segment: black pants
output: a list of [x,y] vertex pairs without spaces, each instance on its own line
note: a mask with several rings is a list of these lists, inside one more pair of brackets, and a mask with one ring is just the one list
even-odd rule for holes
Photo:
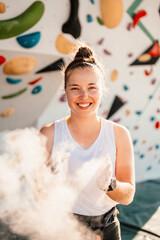
[[112,223],[102,230],[101,234],[100,235],[102,240],[120,240],[121,238],[120,229],[120,225],[118,220]]
[[[108,240],[121,240],[120,227],[119,220],[118,222],[117,215],[117,211],[116,207],[115,207],[111,209],[111,210],[104,214],[99,216],[87,216],[76,214],[74,214],[77,219],[91,230],[93,233],[94,231],[95,239]],[[98,237],[96,239],[96,236],[100,236]]]

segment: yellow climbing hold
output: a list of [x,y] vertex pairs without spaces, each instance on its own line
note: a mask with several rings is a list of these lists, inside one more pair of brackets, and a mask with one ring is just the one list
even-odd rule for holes
[[138,61],[141,62],[148,62],[152,57],[150,54],[146,53],[144,55],[143,53],[140,57],[139,55]]
[[126,116],[129,116],[131,113],[132,112],[128,109],[126,109]]
[[5,12],[6,11],[6,7],[5,3],[1,2],[0,3],[0,14]]
[[60,53],[64,54],[68,54],[73,52],[77,49],[77,45],[71,42],[67,39],[65,38],[63,34],[59,34],[56,40],[56,48]]
[[113,70],[111,73],[110,78],[112,81],[116,81],[118,77],[118,71],[117,70]]
[[111,29],[117,27],[120,23],[122,19],[124,11],[124,8],[122,0],[101,0],[100,5],[101,14],[104,25]]
[[13,114],[14,113],[14,109],[13,108],[9,108],[5,110],[1,113],[1,117],[7,117]]
[[32,71],[36,63],[36,59],[35,59],[31,57],[17,57],[19,58],[15,58],[11,60],[5,64],[3,70],[5,74],[11,75],[15,75],[28,73]]

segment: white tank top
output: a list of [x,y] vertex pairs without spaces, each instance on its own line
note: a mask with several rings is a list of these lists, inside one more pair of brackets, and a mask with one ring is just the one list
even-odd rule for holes
[[58,152],[62,158],[66,152],[70,154],[68,161],[68,173],[77,189],[79,192],[77,199],[75,201],[72,211],[74,213],[90,216],[95,216],[103,214],[108,211],[118,203],[113,201],[106,193],[98,188],[96,174],[101,162],[107,154],[110,154],[112,164],[113,172],[113,178],[115,175],[115,170],[116,150],[114,132],[113,123],[112,121],[101,118],[101,129],[99,135],[93,144],[86,149],[80,146],[72,137],[68,128],[66,118],[55,121],[55,126],[54,141],[52,155],[52,159],[54,159],[55,153]]

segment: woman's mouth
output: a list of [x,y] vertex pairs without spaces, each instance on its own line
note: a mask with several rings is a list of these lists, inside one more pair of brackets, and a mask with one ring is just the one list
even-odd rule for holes
[[82,108],[86,108],[90,106],[92,103],[77,103],[78,106]]

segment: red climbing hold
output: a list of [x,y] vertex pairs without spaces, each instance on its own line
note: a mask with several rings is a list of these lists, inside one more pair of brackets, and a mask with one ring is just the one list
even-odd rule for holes
[[158,57],[160,55],[160,51],[159,46],[157,41],[155,42],[154,42],[153,46],[149,52],[147,53],[149,54],[153,57]]
[[153,71],[153,68],[151,67],[150,71],[144,70],[144,72],[146,76],[150,76]]
[[29,85],[33,85],[42,79],[42,77],[39,77],[39,78],[28,83]]
[[160,126],[160,122],[158,120],[155,124],[155,128],[158,129]]
[[135,27],[138,23],[141,18],[145,16],[146,16],[147,12],[144,10],[140,10],[140,11],[136,13],[133,19],[133,27]]
[[0,65],[2,65],[6,60],[6,58],[2,56],[0,56]]

